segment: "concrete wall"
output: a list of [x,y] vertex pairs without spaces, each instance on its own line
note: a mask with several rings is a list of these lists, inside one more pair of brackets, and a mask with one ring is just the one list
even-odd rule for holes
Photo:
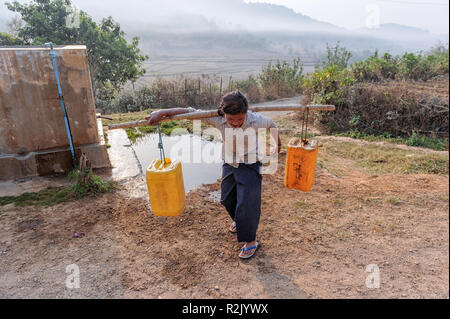
[[[54,69],[48,48],[28,47],[19,48],[0,48],[0,159],[4,159],[1,171],[8,171],[8,177],[41,174],[37,169],[25,174],[15,174],[16,166],[27,166],[52,165],[50,157],[44,156],[47,160],[25,165],[25,160],[29,162],[32,154],[43,154],[67,152],[69,144],[59,97]],[[56,59],[63,93],[73,138],[74,145],[79,149],[88,145],[99,145],[101,141],[99,134],[87,58],[87,51],[85,46],[64,46],[55,48]],[[55,159],[56,168],[68,166],[63,163],[58,163],[59,154]],[[109,165],[109,161],[103,165],[99,163],[99,167]],[[51,168],[44,173],[53,173]]]
[[[48,49],[40,48],[0,48],[0,154],[21,154],[29,152],[59,148],[69,145],[58,93],[56,79]],[[66,46],[55,49],[61,84],[74,142],[75,145],[93,144],[99,142],[93,95],[91,85],[87,59],[86,46]]]

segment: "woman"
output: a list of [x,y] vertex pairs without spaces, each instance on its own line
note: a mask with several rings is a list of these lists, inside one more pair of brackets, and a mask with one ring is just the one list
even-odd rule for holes
[[[229,231],[237,234],[238,242],[245,243],[239,255],[240,258],[247,259],[252,257],[260,245],[255,238],[260,219],[262,182],[261,167],[262,156],[258,149],[257,142],[252,144],[244,139],[239,140],[244,142],[244,152],[240,154],[237,151],[240,145],[236,145],[236,134],[230,134],[230,130],[248,131],[254,128],[257,137],[258,129],[262,128],[267,129],[276,128],[276,123],[260,114],[248,111],[248,100],[238,90],[225,95],[218,110],[218,117],[204,119],[204,121],[220,130],[224,146],[232,144],[232,148],[224,147],[222,156],[224,161],[221,188],[221,204],[225,207],[233,221]],[[158,123],[167,117],[196,111],[195,109],[175,108],[176,109],[161,110],[153,113],[147,118],[151,126]],[[278,153],[281,149],[281,141],[278,136]],[[233,141],[227,139],[233,138]]]

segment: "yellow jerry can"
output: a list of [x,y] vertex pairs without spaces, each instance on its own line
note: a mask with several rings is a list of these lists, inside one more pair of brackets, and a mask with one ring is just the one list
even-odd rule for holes
[[293,138],[289,143],[287,149],[287,155],[285,171],[285,178],[284,183],[286,188],[300,190],[304,192],[309,192],[312,188],[314,181],[317,163],[318,149],[317,141],[312,141],[311,143],[306,139],[302,140],[298,138]]
[[165,164],[155,158],[149,166],[146,172],[146,177],[150,201],[152,211],[155,216],[167,216],[174,217],[180,215],[184,208],[186,196],[185,191],[182,169],[182,164],[177,160],[172,162],[169,158],[165,158]]

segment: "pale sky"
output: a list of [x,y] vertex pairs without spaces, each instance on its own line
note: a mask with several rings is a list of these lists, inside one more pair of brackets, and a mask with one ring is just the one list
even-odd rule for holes
[[448,34],[449,30],[449,0],[245,0],[245,2],[263,2],[283,5],[292,9],[297,12],[307,15],[315,19],[330,23],[350,29],[354,29],[366,26],[366,21],[372,19],[379,11],[379,20],[381,24],[386,23],[394,23],[417,27],[428,30],[436,34]]
[[[138,20],[155,21],[160,16],[165,22],[163,13],[167,11],[175,12],[183,9],[197,13],[201,12],[206,17],[211,16],[227,7],[239,7],[238,4],[243,2],[264,2],[282,5],[315,19],[349,29],[355,29],[375,24],[393,23],[422,28],[439,35],[449,35],[449,0],[214,0],[167,0],[163,1],[153,0],[71,0],[78,6],[96,18],[112,15],[117,21],[134,19]],[[3,4],[11,0],[0,0],[0,20],[8,20],[12,15]],[[19,2],[25,2],[28,0],[19,0]]]

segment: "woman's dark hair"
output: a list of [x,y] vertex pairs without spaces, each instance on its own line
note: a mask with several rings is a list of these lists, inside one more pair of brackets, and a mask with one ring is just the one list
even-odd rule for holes
[[232,92],[225,95],[222,99],[222,101],[218,111],[219,116],[223,117],[226,114],[236,115],[237,114],[243,114],[247,113],[248,109],[248,101],[246,97],[238,90]]

